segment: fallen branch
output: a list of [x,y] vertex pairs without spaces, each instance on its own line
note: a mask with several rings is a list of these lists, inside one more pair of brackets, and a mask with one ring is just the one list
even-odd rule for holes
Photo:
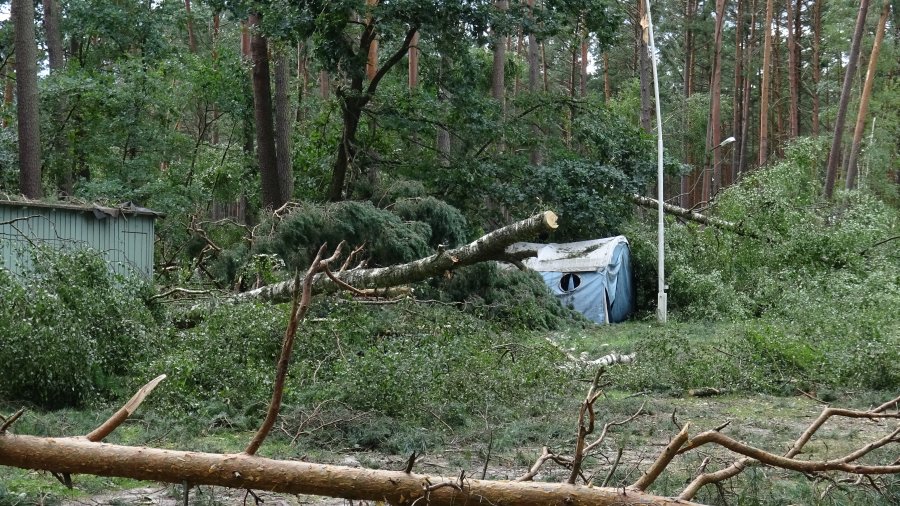
[[284,387],[298,325],[305,317],[310,305],[312,296],[312,283],[315,275],[323,270],[327,271],[329,263],[335,261],[340,255],[344,242],[340,242],[331,257],[323,258],[326,248],[324,244],[319,249],[303,280],[301,290],[299,270],[293,284],[294,290],[291,316],[284,336],[282,348],[276,368],[276,375],[272,397],[264,421],[245,451],[249,455],[254,455],[266,438],[274,425],[280,410]]
[[[826,407],[784,455],[788,460],[799,454],[818,429],[830,418],[834,416],[841,416],[853,418],[863,418],[872,419],[885,417],[885,412],[892,407],[900,403],[900,396],[868,411],[858,411]],[[736,476],[748,467],[758,464],[759,461],[749,456],[745,456],[727,467],[715,472],[702,474],[696,477],[683,491],[679,496],[680,499],[689,500],[693,499],[701,488],[709,484],[716,484]],[[894,466],[900,465],[900,459],[891,465]]]
[[111,433],[134,413],[148,395],[152,392],[155,387],[167,377],[164,373],[149,382],[139,389],[131,398],[127,403],[96,429],[84,437],[89,441],[94,442],[100,442]]
[[[536,255],[536,251],[518,250],[514,253],[507,253],[506,248],[515,243],[535,236],[542,232],[548,232],[557,228],[557,215],[550,211],[545,211],[529,218],[494,231],[466,245],[457,248],[436,253],[428,257],[404,264],[378,268],[364,269],[353,269],[334,273],[335,277],[359,290],[390,287],[409,284],[427,279],[461,267],[488,260],[514,261]],[[285,281],[235,295],[232,301],[257,300],[272,302],[286,302],[290,300],[290,295],[294,290],[294,281]],[[323,273],[314,275],[312,283],[312,293],[334,292],[343,289]]]
[[[725,229],[736,233],[740,235],[755,237],[755,234],[750,233],[742,229],[739,224],[717,218],[704,215],[691,210],[663,202],[663,212],[704,225]],[[658,209],[658,200],[636,194],[632,194],[631,199],[636,204],[646,208],[654,209]]]

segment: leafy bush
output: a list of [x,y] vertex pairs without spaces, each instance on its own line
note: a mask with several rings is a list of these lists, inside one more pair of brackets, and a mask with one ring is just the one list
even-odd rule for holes
[[[373,419],[384,417],[433,424],[435,415],[451,425],[461,425],[487,404],[518,406],[547,403],[568,379],[555,367],[560,359],[558,351],[541,340],[502,334],[489,324],[445,305],[404,302],[389,306],[363,306],[335,299],[317,299],[309,317],[299,328],[285,398],[285,413],[289,414],[301,407],[327,402],[336,409],[373,412]],[[247,415],[258,421],[271,394],[274,367],[286,321],[287,307],[244,304],[217,308],[198,327],[171,334],[162,348],[164,352],[148,363],[144,377],[164,372],[170,375],[165,389],[153,393],[157,402],[173,409],[204,413],[214,419],[222,411],[231,419]]]
[[587,324],[587,320],[580,314],[561,305],[551,293],[538,273],[504,268],[494,262],[485,262],[455,270],[450,277],[433,280],[421,289],[420,297],[437,299],[443,302],[457,303],[462,310],[512,329],[557,329],[565,326]]
[[150,289],[138,279],[126,280],[111,274],[102,258],[90,250],[62,253],[40,250],[34,255],[34,269],[19,278],[0,268],[0,361],[7,365],[0,387],[0,396],[10,399],[28,400],[49,408],[82,404],[89,400],[117,392],[118,378],[126,375],[153,350],[158,326],[151,310],[141,299]]

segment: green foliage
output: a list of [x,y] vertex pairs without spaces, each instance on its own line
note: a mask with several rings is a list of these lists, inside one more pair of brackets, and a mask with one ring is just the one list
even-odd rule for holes
[[[338,300],[319,299],[299,329],[284,402],[288,420],[312,406],[328,403],[332,413],[369,412],[366,423],[340,424],[334,429],[364,446],[377,446],[382,439],[398,430],[397,423],[436,425],[435,415],[452,426],[461,426],[486,405],[518,406],[547,404],[568,380],[554,366],[561,356],[541,339],[504,334],[491,325],[446,305],[403,302],[393,306],[365,306]],[[171,334],[157,356],[146,364],[144,376],[160,370],[169,374],[165,388],[154,393],[154,398],[168,408],[198,412],[209,425],[225,418],[237,425],[260,418],[271,393],[275,362],[286,322],[287,306],[241,305],[217,307],[199,326]],[[334,432],[325,431],[320,437],[335,437]]]
[[34,270],[19,278],[0,268],[0,294],[4,303],[0,307],[0,362],[9,365],[0,386],[0,398],[27,400],[46,407],[81,405],[87,401],[117,393],[117,379],[132,372],[134,366],[153,350],[157,327],[153,314],[141,297],[148,293],[148,286],[139,280],[125,280],[111,274],[101,257],[88,249],[64,254],[42,249],[35,257]]
[[393,206],[392,211],[401,218],[407,221],[425,223],[430,227],[430,234],[429,247],[436,248],[440,245],[447,247],[455,247],[464,243],[467,238],[467,225],[465,217],[455,208],[444,202],[432,197],[399,200]]
[[[428,244],[432,237],[430,226],[422,222],[405,222],[391,212],[379,209],[368,203],[348,201],[323,206],[303,204],[279,221],[264,225],[272,228],[272,234],[257,242],[256,251],[266,253],[276,253],[282,257],[291,269],[308,265],[321,245],[326,243],[333,247],[343,240],[351,247],[365,244],[370,266],[387,265],[409,261],[426,256],[430,252]],[[446,216],[450,214],[446,208],[442,208]]]
[[535,272],[504,268],[494,262],[485,262],[455,270],[449,278],[433,280],[420,296],[459,304],[462,310],[512,329],[557,329],[572,325],[582,325],[588,323],[580,314],[562,306],[550,292],[540,276]]

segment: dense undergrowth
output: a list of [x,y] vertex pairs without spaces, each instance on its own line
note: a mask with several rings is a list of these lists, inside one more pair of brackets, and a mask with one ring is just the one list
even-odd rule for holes
[[[414,287],[414,299],[383,305],[364,305],[341,297],[315,298],[309,318],[300,327],[278,439],[290,435],[306,444],[400,453],[441,444],[444,430],[482,436],[480,427],[503,422],[500,447],[561,437],[557,422],[546,418],[579,397],[588,371],[561,367],[568,359],[543,338],[549,331],[561,345],[596,357],[610,350],[637,352],[637,362],[613,368],[613,387],[627,391],[655,391],[680,396],[690,388],[713,387],[729,391],[792,395],[802,391],[830,400],[852,392],[895,392],[900,385],[900,257],[889,239],[898,235],[898,212],[864,191],[841,194],[832,205],[820,203],[816,170],[822,155],[815,141],[795,143],[785,160],[751,174],[719,196],[713,212],[740,225],[746,235],[669,221],[666,243],[671,324],[661,326],[652,321],[656,252],[653,226],[632,220],[624,232],[631,239],[641,312],[634,323],[598,328],[556,303],[537,276],[484,263]],[[169,375],[146,408],[149,416],[220,431],[250,431],[259,421],[271,392],[273,368],[287,321],[286,305],[228,304],[213,306],[195,326],[183,327],[179,305],[151,301],[152,288],[110,275],[92,253],[44,254],[36,256],[34,272],[18,277],[0,270],[0,363],[9,364],[0,383],[0,400],[26,402],[45,409],[72,406],[89,409],[116,404],[143,382],[163,372]],[[480,233],[455,208],[421,193],[421,187],[404,185],[394,194],[374,195],[372,203],[350,202],[327,206],[305,205],[287,216],[257,227],[269,231],[250,247],[235,229],[216,229],[213,239],[229,246],[216,265],[223,282],[232,283],[261,258],[272,259],[266,280],[274,280],[305,264],[316,244],[349,238],[351,243],[367,243],[374,265],[412,260],[442,245],[455,246]]]

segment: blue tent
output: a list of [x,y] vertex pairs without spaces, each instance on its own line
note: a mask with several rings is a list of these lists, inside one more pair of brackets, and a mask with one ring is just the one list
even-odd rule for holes
[[615,323],[623,321],[631,315],[635,306],[629,244],[624,235],[609,238],[562,244],[532,244],[522,245],[539,251],[537,256],[526,260],[525,265],[541,274],[545,282],[562,304],[583,314],[589,319],[598,323]]

